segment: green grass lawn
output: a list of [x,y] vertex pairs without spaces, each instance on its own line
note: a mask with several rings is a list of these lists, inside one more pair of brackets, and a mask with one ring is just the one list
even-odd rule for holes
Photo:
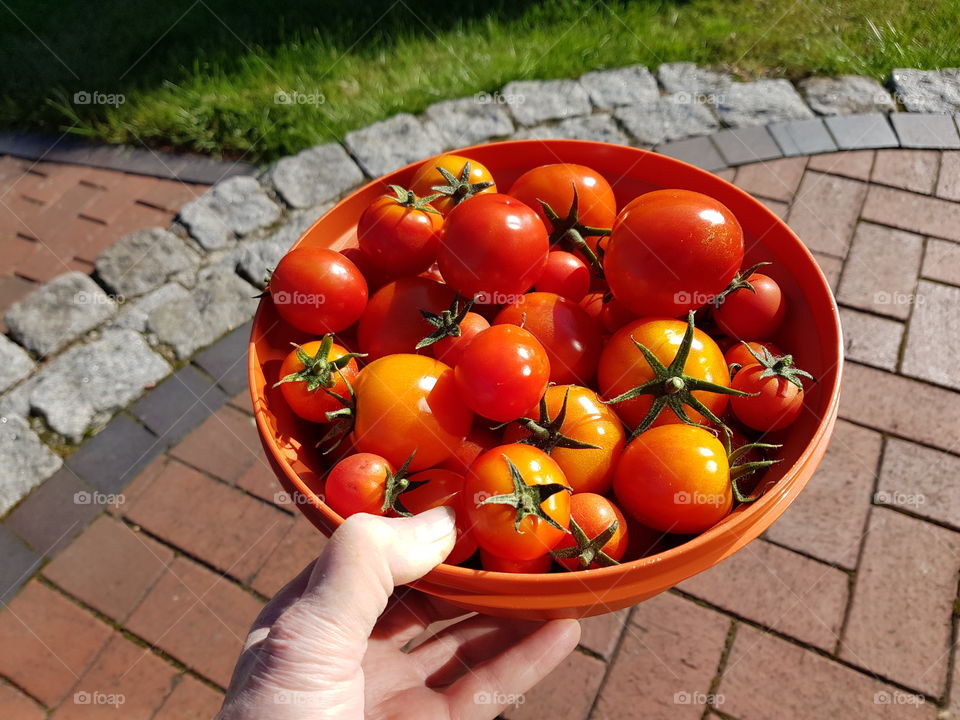
[[[106,141],[178,149],[264,161],[325,141],[402,110],[416,112],[437,100],[495,90],[513,79],[575,77],[588,70],[642,63],[654,68],[662,61],[685,60],[727,68],[744,78],[760,75],[865,74],[882,80],[893,67],[937,68],[960,65],[960,0],[902,2],[898,0],[676,0],[668,2],[613,2],[590,0],[417,2],[413,0],[250,2],[246,0],[163,0],[148,7],[126,0],[7,0],[0,4],[0,126],[54,133],[69,130]],[[125,95],[125,102],[116,106],[73,103],[76,91]],[[277,91],[301,93],[316,102],[283,105],[275,103]]]

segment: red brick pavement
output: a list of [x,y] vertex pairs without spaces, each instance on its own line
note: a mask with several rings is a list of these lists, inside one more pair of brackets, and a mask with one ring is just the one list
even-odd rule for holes
[[[843,313],[848,353],[841,417],[829,452],[809,488],[765,536],[724,563],[631,610],[583,621],[582,648],[503,717],[599,720],[627,717],[756,720],[799,718],[912,718],[960,716],[960,668],[956,656],[960,546],[960,377],[944,373],[944,354],[954,346],[934,333],[956,331],[954,296],[960,276],[960,154],[896,150],[855,152],[770,162],[723,173],[782,212],[813,250],[837,290]],[[210,718],[219,701],[247,626],[263,603],[320,550],[325,540],[284,501],[261,454],[246,397],[241,393],[143,471],[125,491],[125,501],[103,514],[33,579],[0,616],[0,716],[29,720],[51,709],[54,717],[116,717],[101,707],[81,704],[85,693],[124,694],[130,718]],[[67,197],[79,221],[115,223],[124,202],[106,196],[111,181],[98,170],[96,196],[83,189],[80,169],[22,179],[15,201],[41,218],[44,203]],[[136,191],[137,199],[162,204],[163,185]],[[14,160],[0,162],[3,183],[17,177]],[[10,250],[26,251],[9,239]]]

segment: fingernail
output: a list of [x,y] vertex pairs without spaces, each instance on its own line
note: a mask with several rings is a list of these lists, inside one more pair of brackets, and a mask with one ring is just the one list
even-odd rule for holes
[[453,509],[447,506],[442,506],[427,511],[416,516],[414,532],[417,541],[421,543],[433,543],[444,539],[455,532],[455,513]]

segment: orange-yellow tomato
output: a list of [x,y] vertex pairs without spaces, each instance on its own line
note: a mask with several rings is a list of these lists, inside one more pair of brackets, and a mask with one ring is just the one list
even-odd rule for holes
[[[471,164],[466,182],[452,195],[444,195],[430,202],[432,206],[445,215],[463,200],[475,194],[497,193],[491,172],[481,163],[463,156],[452,154],[447,154],[424,161],[411,180],[411,188],[418,196],[425,197],[436,193],[435,186],[448,186],[448,182],[438,168],[442,168],[459,180],[467,163]],[[474,191],[469,186],[488,182],[492,184],[488,186]]]
[[[331,392],[344,398],[349,397],[349,391],[346,383],[355,381],[358,373],[356,360],[352,359],[339,371],[333,370],[329,372],[329,387],[319,386],[312,390],[308,389],[308,379],[283,382],[278,386],[284,399],[297,416],[313,422],[324,423],[328,421],[325,413],[342,409],[343,405]],[[282,379],[295,374],[302,373],[306,370],[298,351],[294,348],[282,362],[278,378]],[[349,353],[345,348],[334,342],[327,353],[326,360],[332,363]],[[299,349],[311,358],[315,358],[320,350],[323,340],[305,342]]]

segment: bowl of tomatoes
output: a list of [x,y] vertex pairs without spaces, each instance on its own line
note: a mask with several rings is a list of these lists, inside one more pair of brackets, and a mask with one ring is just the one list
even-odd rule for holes
[[711,173],[650,151],[585,141],[531,140],[478,145],[404,167],[350,194],[316,221],[278,263],[255,317],[249,350],[249,379],[258,429],[268,458],[281,484],[318,529],[328,535],[350,514],[409,515],[445,504],[457,511],[458,542],[447,560],[414,584],[418,589],[471,611],[523,618],[586,617],[637,604],[720,562],[763,533],[802,491],[824,454],[838,413],[843,349],[836,303],[816,261],[786,224],[750,195]]

